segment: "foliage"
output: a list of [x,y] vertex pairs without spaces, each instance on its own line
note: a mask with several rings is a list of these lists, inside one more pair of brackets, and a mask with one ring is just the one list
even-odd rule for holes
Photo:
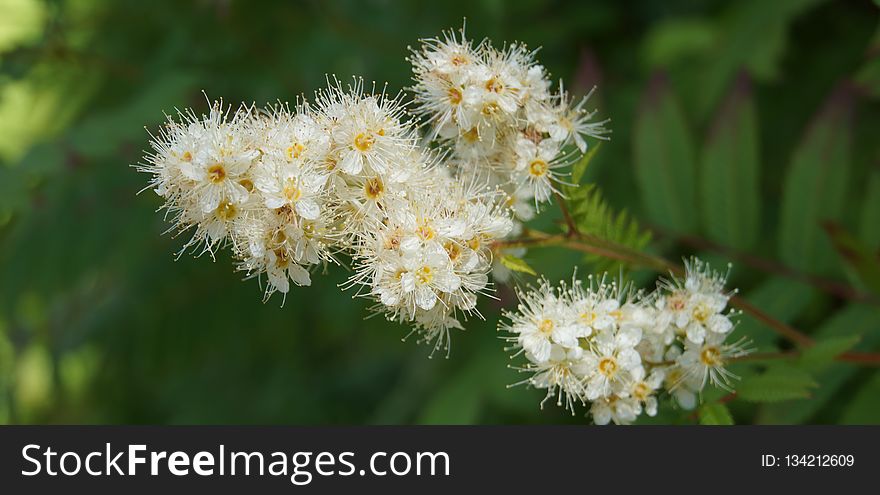
[[[842,353],[880,351],[877,269],[880,258],[880,152],[875,135],[880,126],[879,9],[871,1],[671,1],[450,2],[434,5],[346,0],[322,3],[207,1],[14,0],[0,3],[0,422],[113,423],[583,423],[556,407],[537,408],[542,392],[506,389],[522,377],[508,368],[494,328],[500,309],[513,305],[512,291],[504,287],[479,309],[488,321],[469,320],[466,332],[453,332],[451,359],[426,359],[431,349],[400,341],[406,330],[380,319],[362,320],[364,300],[339,301],[337,284],[346,279],[346,268],[331,266],[309,291],[262,305],[258,280],[241,283],[225,257],[173,260],[179,240],[165,234],[153,192],[136,195],[144,180],[132,168],[151,132],[177,107],[208,108],[203,93],[229,101],[282,102],[323,84],[327,73],[387,82],[391,94],[412,83],[403,47],[466,20],[469,35],[542,46],[541,61],[577,95],[599,86],[591,105],[610,118],[611,140],[573,170],[571,181],[584,186],[564,189],[578,228],[600,238],[674,259],[693,253],[734,267],[730,280],[746,301],[815,339],[815,347],[797,348],[750,315],[742,315],[736,332],[752,339],[759,352],[790,352],[789,359],[738,361],[731,369],[741,377],[735,397],[705,395],[697,411],[677,411],[655,419],[667,423],[878,423],[878,371],[839,360]],[[584,262],[580,272],[619,267],[549,247],[506,262],[556,279],[570,277],[572,264]],[[561,215],[549,211],[533,225],[542,232],[560,232]]]

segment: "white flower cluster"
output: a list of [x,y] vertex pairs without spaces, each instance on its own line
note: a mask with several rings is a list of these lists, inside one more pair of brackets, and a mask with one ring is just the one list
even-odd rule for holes
[[310,285],[310,268],[333,260],[344,250],[356,264],[351,284],[360,287],[358,294],[375,298],[391,318],[412,323],[441,346],[447,329],[460,326],[456,315],[475,311],[476,295],[487,289],[492,242],[508,234],[512,222],[502,194],[477,180],[453,175],[430,153],[419,146],[416,131],[397,98],[365,92],[358,81],[345,91],[339,84],[317,93],[315,105],[300,103],[292,110],[285,104],[259,111],[247,106],[233,112],[216,103],[207,116],[197,117],[191,110],[167,121],[141,168],[152,175],[151,187],[161,196],[179,231],[191,229],[195,232],[186,246],[204,252],[229,244],[242,269],[250,276],[267,275],[266,297],[277,291],[287,294],[291,280],[295,285]]
[[208,115],[197,116],[191,109],[168,118],[139,169],[153,176],[149,186],[165,199],[165,208],[179,232],[190,231],[193,237],[184,245],[199,254],[229,245],[241,269],[250,277],[266,276],[265,298],[277,291],[287,294],[291,285],[310,285],[310,270],[337,261],[340,253],[352,258],[354,273],[346,287],[357,287],[356,295],[373,298],[389,319],[410,323],[437,348],[446,344],[450,328],[461,328],[459,318],[476,312],[477,294],[488,292],[494,242],[510,234],[515,227],[514,209],[522,220],[530,216],[513,197],[548,201],[563,162],[562,147],[571,141],[584,151],[583,135],[602,136],[602,125],[588,123],[591,114],[582,111],[583,101],[571,109],[566,92],[551,94],[544,70],[517,44],[500,53],[484,43],[474,48],[463,40],[426,41],[424,53],[412,59],[420,81],[415,90],[420,109],[454,150],[436,150],[423,141],[401,98],[365,90],[360,79],[346,90],[337,82],[316,93],[315,101],[258,109],[247,105],[235,110],[215,102]]
[[441,39],[424,40],[420,49],[410,58],[414,68],[416,110],[431,126],[430,138],[437,141],[450,152],[451,162],[460,169],[480,172],[490,178],[491,183],[506,189],[518,220],[531,220],[539,203],[550,201],[563,177],[562,170],[577,155],[565,152],[565,146],[573,143],[581,154],[588,148],[584,137],[605,138],[607,121],[592,122],[593,113],[583,109],[589,95],[575,104],[561,86],[557,92],[551,92],[551,83],[543,66],[536,63],[534,53],[521,44],[512,44],[499,51],[486,40],[476,45],[465,37],[463,28],[460,34],[448,33]]
[[670,393],[683,408],[695,408],[698,394],[708,382],[728,390],[735,376],[725,368],[726,362],[749,352],[745,340],[725,343],[734,326],[725,310],[731,294],[723,289],[727,276],[714,272],[697,259],[686,263],[685,279],[661,280],[655,293],[649,294],[628,290],[615,283],[590,278],[586,288],[575,278],[570,287],[563,283],[556,289],[544,279],[537,288],[518,293],[520,301],[517,311],[504,315],[511,321],[500,324],[517,355],[524,354],[529,363],[519,369],[531,375],[521,383],[548,390],[545,400],[555,396],[558,404],[574,412],[577,403],[588,404],[595,424],[631,424],[643,411],[652,417],[657,411],[657,394],[663,391]]

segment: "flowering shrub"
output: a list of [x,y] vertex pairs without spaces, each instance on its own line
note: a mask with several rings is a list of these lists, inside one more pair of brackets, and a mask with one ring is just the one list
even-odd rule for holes
[[[592,256],[673,272],[652,293],[634,289],[630,283],[604,275],[555,286],[543,278],[536,287],[516,290],[521,304],[499,325],[513,352],[527,362],[517,368],[530,376],[519,383],[546,390],[546,397],[575,413],[579,404],[587,407],[595,423],[631,423],[642,413],[656,415],[659,395],[668,395],[679,408],[696,408],[705,385],[711,384],[732,393],[737,378],[726,366],[751,350],[747,338],[733,338],[737,311],[730,309],[734,292],[725,287],[727,278],[696,258],[686,262],[684,269],[641,251],[648,239],[629,217],[611,214],[593,188],[576,188],[593,151],[587,140],[608,139],[607,122],[586,109],[588,96],[576,101],[560,85],[556,90],[532,51],[517,42],[498,49],[486,40],[475,44],[461,32],[423,41],[410,57],[414,74],[411,100],[355,79],[347,86],[335,79],[311,98],[259,108],[247,104],[235,109],[217,101],[202,117],[191,110],[177,112],[152,139],[152,150],[138,167],[151,176],[149,187],[162,197],[173,230],[191,235],[182,248],[198,255],[228,247],[245,277],[263,280],[265,300],[279,291],[284,299],[294,286],[310,286],[312,273],[329,264],[350,264],[351,275],[344,288],[375,302],[374,310],[410,327],[436,350],[449,348],[450,330],[463,328],[468,317],[484,317],[478,310],[479,295],[492,296],[493,282],[509,283],[512,270],[535,274],[521,258],[529,246],[557,245],[583,251]],[[523,227],[549,202],[560,206],[567,228],[562,235],[547,234]]]

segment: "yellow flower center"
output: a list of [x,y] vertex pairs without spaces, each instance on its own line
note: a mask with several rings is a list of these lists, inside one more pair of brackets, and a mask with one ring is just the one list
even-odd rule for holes
[[450,261],[454,262],[458,260],[461,255],[461,248],[454,242],[448,241],[444,246],[450,260]]
[[579,315],[580,320],[587,325],[591,325],[594,323],[598,316],[596,312],[591,310],[583,313]]
[[538,331],[545,336],[549,336],[552,332],[555,326],[554,322],[550,319],[544,319],[538,323]]
[[452,105],[459,105],[462,100],[462,95],[461,91],[457,88],[452,87],[448,91],[448,96],[449,100]]
[[364,190],[367,197],[372,200],[376,200],[381,197],[384,193],[384,185],[379,177],[375,177],[366,181],[364,185]]
[[632,395],[640,401],[644,401],[650,395],[651,389],[646,383],[642,382],[638,382],[633,388]]
[[415,272],[416,281],[418,285],[425,285],[430,284],[434,277],[434,274],[432,268],[428,266],[423,266]]
[[289,160],[295,159],[300,157],[305,148],[302,144],[298,143],[294,143],[294,144],[287,148],[286,153]]
[[473,143],[479,140],[479,133],[476,127],[474,127],[469,130],[463,133],[462,132],[462,137],[465,141],[469,143]]
[[254,191],[254,183],[249,179],[246,178],[239,181],[239,184],[246,189],[249,193]]
[[209,181],[215,184],[218,184],[224,181],[227,175],[227,174],[222,164],[218,163],[208,168],[207,177]]
[[232,219],[236,216],[237,212],[237,208],[232,202],[224,201],[219,204],[216,210],[216,215],[221,219],[227,221]]
[[452,56],[451,62],[453,66],[459,66],[464,65],[468,63],[468,58],[463,55],[459,54]]
[[612,377],[616,373],[618,369],[618,365],[616,361],[613,357],[603,357],[598,364],[598,369],[601,374],[607,377]]
[[723,363],[721,352],[719,348],[714,346],[708,346],[703,348],[700,354],[700,359],[703,364],[710,367],[714,367],[722,365]]
[[375,142],[375,138],[371,134],[361,133],[354,138],[354,146],[359,150],[363,152],[369,151],[373,146]]
[[286,182],[284,187],[282,191],[283,196],[290,202],[295,202],[300,199],[302,195],[302,191],[297,187],[296,179],[290,179],[286,181]]
[[191,152],[190,151],[186,151],[181,155],[181,159],[186,162],[191,162],[193,158],[193,156]]
[[546,161],[539,159],[534,159],[529,164],[529,173],[534,177],[542,177],[548,173],[549,167]]
[[276,257],[275,264],[280,268],[285,268],[289,265],[290,259],[288,255],[286,250],[282,249],[278,249],[274,251]]
[[435,231],[426,220],[421,220],[416,230],[417,235],[423,240],[426,241],[433,239],[435,236]]
[[482,243],[480,236],[475,236],[467,242],[468,247],[473,250],[476,251],[481,247]]
[[499,93],[503,91],[505,85],[495,78],[490,78],[485,84],[485,89],[490,92]]
[[711,316],[712,312],[710,308],[705,304],[701,302],[697,304],[693,311],[692,315],[694,319],[702,323],[703,323]]
[[490,102],[483,105],[481,112],[484,116],[490,116],[495,114],[499,112],[500,108],[498,104],[494,102]]

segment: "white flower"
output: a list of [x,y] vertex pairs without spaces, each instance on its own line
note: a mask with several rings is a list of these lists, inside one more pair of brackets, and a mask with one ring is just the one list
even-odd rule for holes
[[743,339],[731,344],[724,343],[725,334],[709,333],[703,342],[698,344],[689,339],[685,341],[685,351],[675,360],[676,364],[683,371],[685,379],[691,379],[698,383],[701,390],[707,382],[729,391],[733,392],[731,380],[739,378],[724,367],[729,360],[746,355],[749,351],[747,341]]
[[264,195],[266,208],[274,209],[286,206],[293,208],[299,216],[307,220],[317,220],[320,215],[320,205],[326,181],[326,177],[308,169],[300,170],[281,166],[277,167],[270,167],[268,171],[257,179],[256,186]]
[[585,355],[584,359],[592,370],[587,379],[587,399],[592,400],[602,397],[623,393],[624,387],[632,381],[641,368],[641,358],[635,348],[641,338],[641,331],[634,329],[626,329],[614,333],[608,332],[602,332],[595,336],[593,343],[593,350]]

